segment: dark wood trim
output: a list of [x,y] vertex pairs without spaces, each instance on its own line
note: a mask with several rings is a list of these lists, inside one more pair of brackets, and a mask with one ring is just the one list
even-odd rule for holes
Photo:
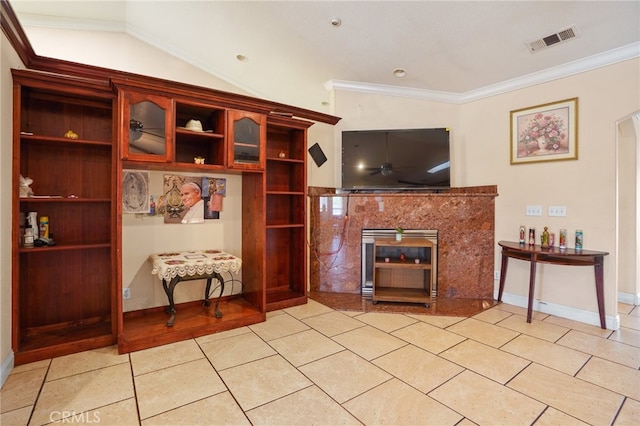
[[3,32],[17,53],[23,63],[28,67],[36,56],[35,52],[32,47],[17,18],[8,0],[0,0],[0,26]]
[[248,96],[152,77],[52,58],[39,56],[35,53],[14,12],[10,5],[8,0],[0,0],[0,11],[2,19],[2,29],[5,34],[25,65],[30,69],[92,80],[100,80],[121,86],[133,85],[138,89],[147,86],[155,91],[164,90],[172,96],[188,99],[194,99],[194,93],[198,94],[197,99],[210,101],[224,107],[269,114],[279,114],[294,117],[335,125],[341,118],[319,112],[271,101],[264,100]]

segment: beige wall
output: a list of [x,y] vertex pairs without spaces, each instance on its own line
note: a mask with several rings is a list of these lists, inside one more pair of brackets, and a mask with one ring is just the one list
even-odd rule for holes
[[12,200],[12,110],[12,101],[13,103],[11,68],[23,68],[21,61],[10,45],[3,32],[0,39],[0,180],[1,184],[0,197],[0,203],[3,207],[0,211],[0,386],[4,381],[13,365],[13,356],[11,348],[11,229],[11,210],[6,206],[11,206]]
[[[351,92],[335,92],[335,114],[344,118],[336,128],[333,150],[328,156],[334,159],[333,170],[335,186],[339,186],[339,131],[349,129],[451,126],[452,150],[452,181],[454,186],[498,185],[499,196],[496,200],[496,240],[516,240],[519,225],[541,229],[546,226],[557,233],[560,228],[568,229],[572,247],[574,229],[583,229],[585,248],[610,252],[605,261],[605,293],[607,318],[610,326],[615,326],[617,311],[617,286],[615,278],[616,250],[616,121],[640,108],[640,94],[639,58],[539,85],[461,105]],[[509,111],[574,97],[579,97],[579,160],[571,161],[509,165]],[[554,313],[597,324],[597,305],[594,297],[593,268],[540,265],[535,298],[544,304],[538,308]],[[528,293],[528,263],[512,260],[507,276],[506,300],[523,306]],[[567,217],[548,217],[546,212],[549,205],[563,205],[567,207]],[[525,217],[525,205],[543,205],[543,217]],[[495,265],[499,270],[500,254],[496,246]]]
[[[461,105],[354,92],[333,92],[333,114],[343,118],[335,128],[327,125],[314,125],[309,132],[309,144],[319,143],[330,161],[319,167],[310,162],[307,184],[314,186],[340,186],[340,130],[373,128],[450,127],[452,140],[452,179],[455,186],[497,184],[500,195],[496,200],[496,240],[515,240],[519,225],[534,226],[539,229],[548,225],[553,231],[565,226],[571,232],[577,228],[585,230],[585,247],[611,252],[605,263],[606,309],[610,324],[617,311],[614,267],[616,254],[615,233],[615,122],[640,108],[639,58],[548,83]],[[240,93],[238,89],[221,80],[128,36],[114,33],[88,33],[30,28],[27,32],[38,54],[97,65]],[[579,97],[579,161],[509,166],[509,111],[516,109],[573,97]],[[224,221],[203,225],[207,232],[192,234],[200,228],[185,229],[130,217],[124,219],[123,286],[133,285],[133,297],[128,307],[160,303],[153,279],[143,270],[146,257],[150,252],[164,248],[191,234],[197,241],[211,240],[224,247],[238,240],[240,229],[232,216],[223,216]],[[540,267],[536,297],[548,305],[541,306],[591,323],[597,317],[591,269],[545,266]],[[5,362],[10,352],[10,238],[3,237],[0,245],[1,362]],[[10,204],[11,128],[3,124],[1,136],[0,172],[2,176],[2,205]],[[528,269],[524,262],[514,261],[509,270],[506,293],[513,303],[521,303],[526,296]],[[11,100],[9,67],[19,65],[3,36],[2,63],[2,120],[10,116]],[[566,218],[526,217],[524,211],[526,204],[566,205],[568,213]],[[240,212],[240,199],[225,199],[225,212]],[[0,211],[3,236],[10,232],[10,217]],[[499,252],[496,248],[495,259],[499,266]],[[151,185],[159,185],[156,175]],[[239,184],[232,179],[230,186]]]

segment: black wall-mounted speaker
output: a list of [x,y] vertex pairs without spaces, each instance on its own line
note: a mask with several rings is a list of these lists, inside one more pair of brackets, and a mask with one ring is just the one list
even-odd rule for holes
[[327,157],[326,156],[321,148],[318,143],[316,143],[308,149],[308,151],[311,156],[318,167],[319,167],[327,161]]

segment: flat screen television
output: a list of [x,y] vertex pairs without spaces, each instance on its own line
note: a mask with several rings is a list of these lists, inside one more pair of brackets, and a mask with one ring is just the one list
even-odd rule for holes
[[450,188],[450,141],[448,128],[422,129],[364,130],[342,132],[342,190],[347,191],[412,190],[442,190]]

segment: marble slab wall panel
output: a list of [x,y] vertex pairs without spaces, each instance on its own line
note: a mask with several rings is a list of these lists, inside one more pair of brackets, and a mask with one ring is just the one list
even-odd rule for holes
[[393,229],[400,226],[406,229],[438,229],[438,298],[471,298],[492,299],[494,286],[495,218],[495,198],[498,194],[496,185],[481,187],[457,188],[441,193],[402,193],[336,194],[329,189],[310,188],[310,291],[322,292],[361,293],[361,232],[362,228]]

